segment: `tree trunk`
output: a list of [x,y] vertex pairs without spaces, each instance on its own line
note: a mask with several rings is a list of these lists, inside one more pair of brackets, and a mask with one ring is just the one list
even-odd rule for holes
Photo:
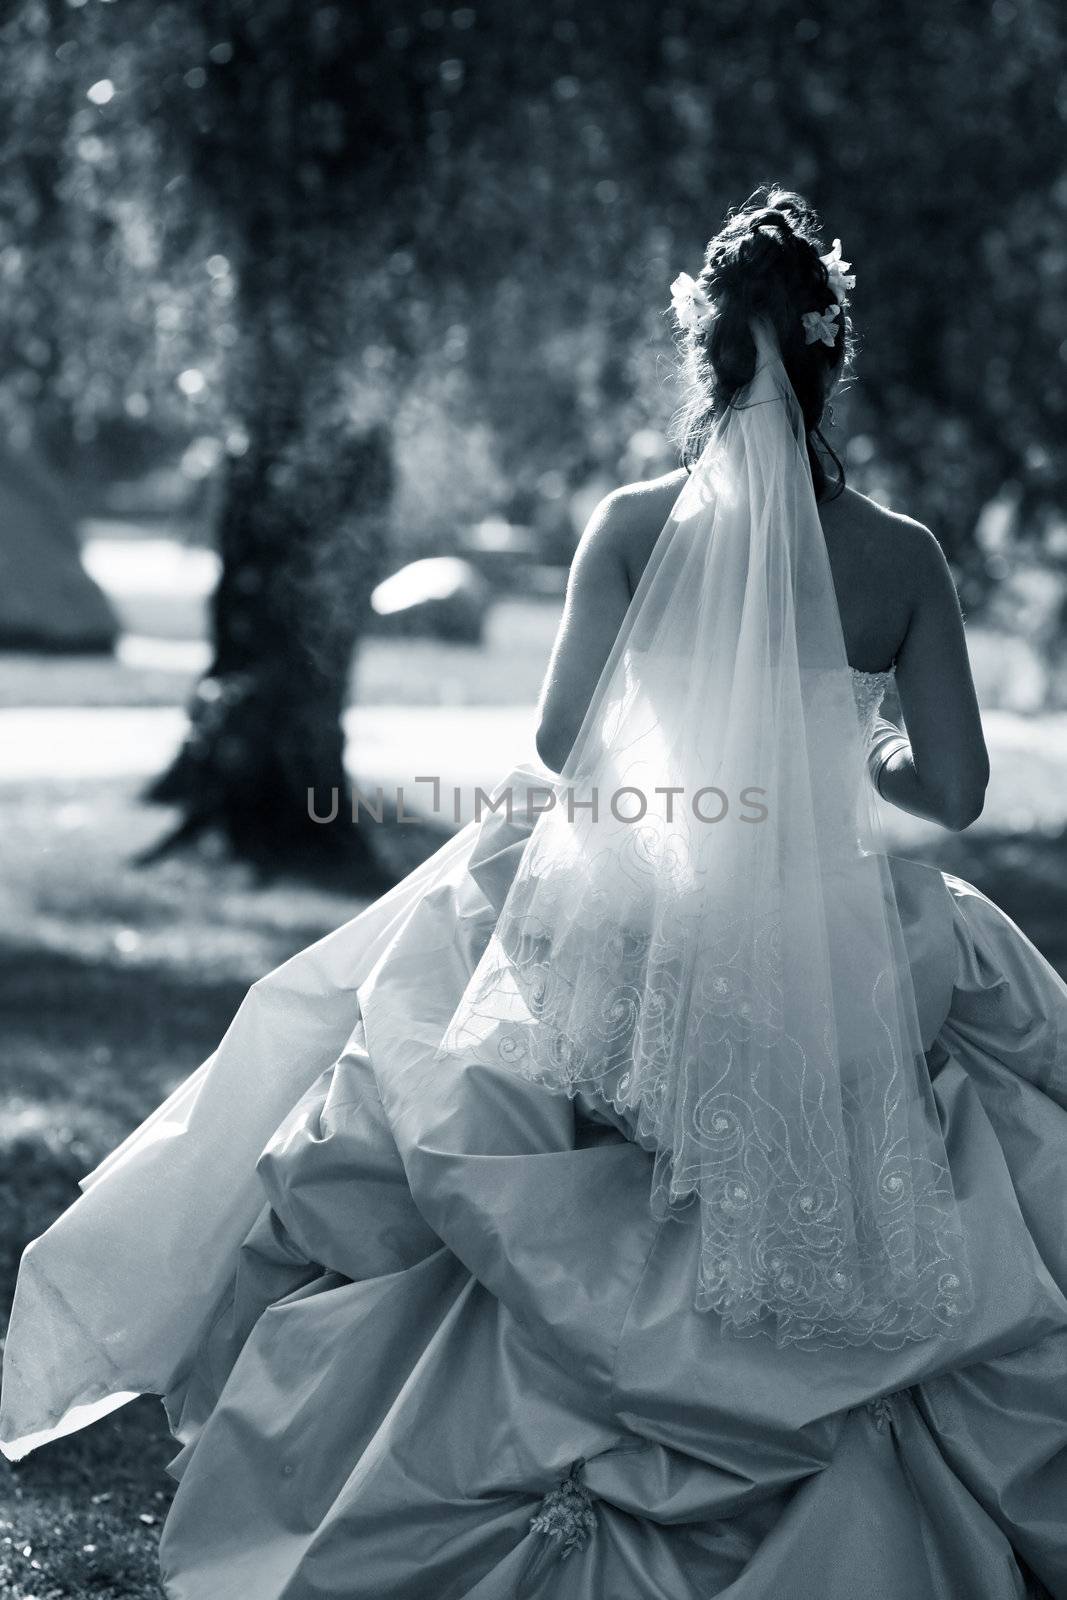
[[357,890],[376,892],[389,881],[367,839],[369,824],[352,822],[350,789],[344,768],[342,719],[353,655],[368,611],[370,589],[381,573],[393,472],[390,437],[382,424],[357,426],[339,396],[330,358],[315,360],[320,337],[303,343],[289,322],[291,302],[253,320],[239,377],[246,398],[247,449],[229,458],[218,532],[222,571],[212,604],[214,660],[193,696],[189,734],[173,765],[151,786],[149,797],[181,805],[185,818],[154,855],[208,833],[221,838],[231,853],[266,870],[328,876]]

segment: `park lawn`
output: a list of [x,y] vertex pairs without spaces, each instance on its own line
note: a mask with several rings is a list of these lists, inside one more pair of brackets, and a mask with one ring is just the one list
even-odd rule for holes
[[[520,597],[500,599],[491,606],[482,646],[421,638],[366,638],[353,664],[350,702],[366,705],[532,705],[536,702],[560,615],[559,601]],[[201,671],[206,670],[211,654],[203,640],[126,640],[116,655],[56,655],[0,651],[0,709],[45,706],[123,706],[140,707],[186,705]]]
[[[6,1316],[21,1248],[77,1195],[76,1182],[214,1048],[252,980],[353,914],[360,906],[346,898],[298,886],[257,886],[245,872],[209,861],[171,861],[142,870],[129,865],[130,854],[156,837],[161,827],[160,811],[139,806],[129,785],[80,783],[32,789],[0,788],[0,1314]],[[144,1399],[11,1468],[0,1461],[0,1600],[120,1600],[157,1597],[156,1544],[174,1485],[163,1469],[175,1453],[159,1400]]]

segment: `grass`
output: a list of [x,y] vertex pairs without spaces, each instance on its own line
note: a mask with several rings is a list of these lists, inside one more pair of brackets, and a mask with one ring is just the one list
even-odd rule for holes
[[163,1468],[175,1450],[168,1444],[158,1403],[142,1399],[73,1440],[46,1449],[0,1480],[0,1594],[7,1600],[82,1600],[156,1600],[161,1593],[156,1576],[159,1531],[172,1493]]
[[[531,598],[498,600],[488,613],[484,645],[447,644],[433,639],[367,638],[361,646],[353,675],[352,700],[365,705],[486,705],[535,704],[560,614],[559,601]],[[125,644],[116,657],[0,653],[0,709],[47,706],[124,706],[139,707],[185,705],[207,660],[206,649],[194,638],[178,641],[146,642],[148,658],[138,655],[136,645]]]

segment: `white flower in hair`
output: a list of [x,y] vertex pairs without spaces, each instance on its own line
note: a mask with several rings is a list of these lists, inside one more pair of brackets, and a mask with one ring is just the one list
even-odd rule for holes
[[824,312],[810,311],[802,314],[801,320],[805,331],[805,342],[810,345],[818,340],[832,348],[836,341],[838,324],[833,320],[840,316],[840,304],[834,303],[826,308]]
[[855,275],[848,273],[851,263],[841,259],[841,239],[834,239],[831,252],[819,258],[826,268],[828,276],[830,289],[839,305],[847,302],[847,291],[855,286]]
[[707,326],[714,314],[714,308],[705,291],[688,273],[682,272],[676,277],[671,286],[672,303],[675,315],[680,326],[689,331],[696,331]]

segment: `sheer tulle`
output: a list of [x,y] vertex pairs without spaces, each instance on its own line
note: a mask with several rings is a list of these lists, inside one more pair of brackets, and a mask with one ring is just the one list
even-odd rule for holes
[[863,737],[795,399],[770,328],[756,323],[757,373],[722,420],[663,528],[547,811],[537,822],[492,937],[442,1041],[441,1052],[507,1064],[540,1084],[599,1106],[655,1157],[651,1204],[657,1217],[699,1206],[702,1244],[695,1303],[734,1333],[770,1332],[780,1344],[883,1344],[954,1333],[973,1301],[966,1250],[923,1053],[901,928],[865,771]]

